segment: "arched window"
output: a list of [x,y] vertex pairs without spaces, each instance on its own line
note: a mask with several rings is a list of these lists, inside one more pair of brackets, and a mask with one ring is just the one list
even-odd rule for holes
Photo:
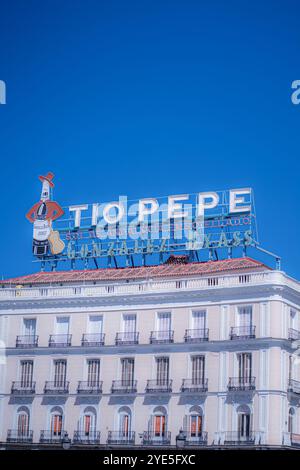
[[131,412],[130,408],[126,407],[123,407],[119,409],[118,414],[118,431],[120,435],[120,437],[124,438],[128,438],[130,434],[131,428]]
[[167,412],[165,408],[163,407],[156,407],[154,410],[150,420],[150,431],[152,435],[153,438],[158,439],[162,439],[166,436],[167,430]]
[[199,406],[194,406],[190,408],[189,413],[185,418],[184,427],[185,434],[186,434],[188,438],[192,439],[196,439],[202,436],[203,428],[203,412],[201,407]]
[[293,432],[294,434],[294,422],[295,412],[294,408],[290,408],[289,410],[288,421],[288,432],[292,434]]
[[242,405],[237,408],[238,419],[237,423],[238,429],[238,436],[239,440],[245,440],[250,438],[251,432],[251,412],[250,408],[246,405]]
[[63,432],[63,411],[60,407],[56,407],[51,410],[50,415],[50,431],[52,436],[62,436]]
[[96,428],[96,415],[97,417],[96,410],[92,407],[86,407],[79,421],[78,426],[78,430],[80,431],[81,437],[92,437],[95,432]]
[[20,407],[17,411],[17,433],[19,437],[23,436],[27,436],[29,432],[29,423],[30,415],[29,411],[27,407]]

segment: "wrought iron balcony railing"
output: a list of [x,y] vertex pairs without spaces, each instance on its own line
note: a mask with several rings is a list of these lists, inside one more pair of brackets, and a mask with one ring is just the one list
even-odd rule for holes
[[189,329],[185,330],[184,342],[188,343],[196,343],[206,341],[210,340],[209,339],[209,330],[208,328],[205,328],[201,329]]
[[231,327],[230,332],[230,340],[239,339],[254,339],[255,337],[255,333],[256,327],[251,325],[252,326],[248,325],[249,326],[245,326]]
[[296,394],[300,394],[300,381],[295,380],[293,379],[289,379],[288,384],[288,392]]
[[55,432],[46,430],[41,430],[40,433],[40,443],[51,444],[57,444],[61,443],[67,433],[64,431],[63,430]]
[[29,348],[38,347],[38,336],[34,335],[25,335],[21,336],[17,336],[16,339],[16,348]]
[[34,431],[25,429],[26,430],[22,430],[16,429],[18,430],[13,430],[9,429],[7,432],[7,442],[14,443],[32,443],[33,439],[33,432]]
[[230,391],[250,391],[255,390],[255,377],[231,377],[229,378],[228,389]]
[[102,388],[103,382],[101,381],[80,381],[78,382],[77,393],[80,394],[85,394],[90,395],[88,394],[98,395],[102,393]]
[[101,333],[97,334],[83,334],[81,342],[81,345],[85,347],[96,347],[103,346],[105,343],[105,334]]
[[299,340],[300,338],[300,331],[292,328],[291,327],[288,331],[288,339],[291,340]]
[[160,445],[164,446],[166,445],[170,445],[171,441],[171,432],[167,431],[167,432],[160,433],[145,431],[143,435],[142,441],[143,445],[155,445],[153,446]]
[[68,381],[60,382],[50,381],[46,381],[45,384],[44,389],[44,393],[47,394],[68,394],[69,392],[69,383]]
[[135,443],[135,432],[133,431],[109,431],[108,433],[107,444],[112,445],[134,445]]
[[208,388],[208,379],[200,378],[196,379],[183,379],[183,382],[181,387],[181,391],[183,392],[200,393],[207,392]]
[[138,344],[139,342],[139,333],[137,332],[119,332],[116,334],[115,343],[117,345],[131,345]]
[[71,345],[72,334],[59,334],[57,335],[50,335],[49,340],[49,347],[70,347]]
[[146,393],[171,393],[172,391],[172,380],[148,380],[147,382],[146,389]]
[[291,433],[290,436],[291,445],[294,446],[300,447],[300,434]]
[[75,444],[92,445],[96,445],[100,444],[100,432],[98,431],[87,431],[89,432],[81,431],[74,431],[73,442]]
[[21,381],[19,382],[12,382],[11,393],[13,395],[31,395],[35,394],[35,390],[36,382],[30,381]]
[[246,432],[236,431],[232,431],[234,432],[226,432],[225,434],[224,441],[224,445],[254,445],[255,441],[256,433],[252,431]]
[[137,393],[137,381],[135,380],[117,380],[119,381],[114,381],[112,382],[111,393],[116,394],[124,394]]
[[152,331],[150,337],[150,343],[152,344],[156,344],[173,343],[174,341],[174,331],[172,330],[169,330],[165,331]]
[[185,432],[185,438],[186,436],[185,445],[188,446],[194,446],[207,445],[208,438],[208,434],[209,433],[201,431],[203,432],[199,433]]

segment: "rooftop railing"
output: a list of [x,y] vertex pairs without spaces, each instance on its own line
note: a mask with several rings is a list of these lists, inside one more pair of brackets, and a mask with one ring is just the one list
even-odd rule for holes
[[[0,289],[0,299],[10,299],[21,300],[25,298],[52,298],[104,296],[111,296],[150,293],[154,293],[168,291],[178,291],[178,281],[174,280],[148,280],[150,281],[134,282],[130,283],[124,282],[108,282],[99,284],[91,285],[84,284],[71,286],[24,287],[11,287],[8,285]],[[189,277],[181,279],[181,290],[214,290],[217,288],[228,288],[240,286],[268,284],[279,285],[283,285],[300,292],[300,283],[291,278],[279,271],[262,271],[264,272],[249,273],[246,275],[226,275],[201,277],[192,279]]]

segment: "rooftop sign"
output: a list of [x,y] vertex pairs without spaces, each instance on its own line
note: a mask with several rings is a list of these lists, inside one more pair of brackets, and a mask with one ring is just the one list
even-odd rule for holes
[[116,266],[121,258],[125,260],[125,265],[144,264],[149,255],[158,257],[159,261],[164,261],[164,254],[177,253],[186,253],[193,259],[198,258],[201,251],[206,250],[210,259],[218,249],[226,249],[230,256],[235,248],[255,245],[257,241],[253,195],[251,188],[230,189],[225,191],[214,191],[175,195],[159,198],[151,197],[130,201],[124,196],[120,196],[118,200],[106,203],[81,204],[64,207],[52,200],[53,173],[39,177],[42,187],[40,200],[30,209],[26,215],[29,221],[33,223],[33,255],[43,263],[49,262],[54,265],[61,260],[70,260],[72,264],[81,260],[87,267],[92,260],[98,268],[99,259],[107,258],[109,267],[113,260]]

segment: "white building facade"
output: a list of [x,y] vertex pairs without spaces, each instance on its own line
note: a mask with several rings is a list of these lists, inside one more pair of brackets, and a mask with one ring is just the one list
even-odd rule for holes
[[249,258],[232,259],[202,263],[189,263],[183,257],[172,257],[163,266],[59,272],[44,272],[4,281],[0,289],[0,440],[3,448],[26,447],[38,448],[59,447],[68,437],[73,447],[174,447],[179,434],[186,447],[296,447],[300,442],[300,368],[297,362],[297,342],[300,338],[300,284],[280,271],[273,271],[261,263]]

